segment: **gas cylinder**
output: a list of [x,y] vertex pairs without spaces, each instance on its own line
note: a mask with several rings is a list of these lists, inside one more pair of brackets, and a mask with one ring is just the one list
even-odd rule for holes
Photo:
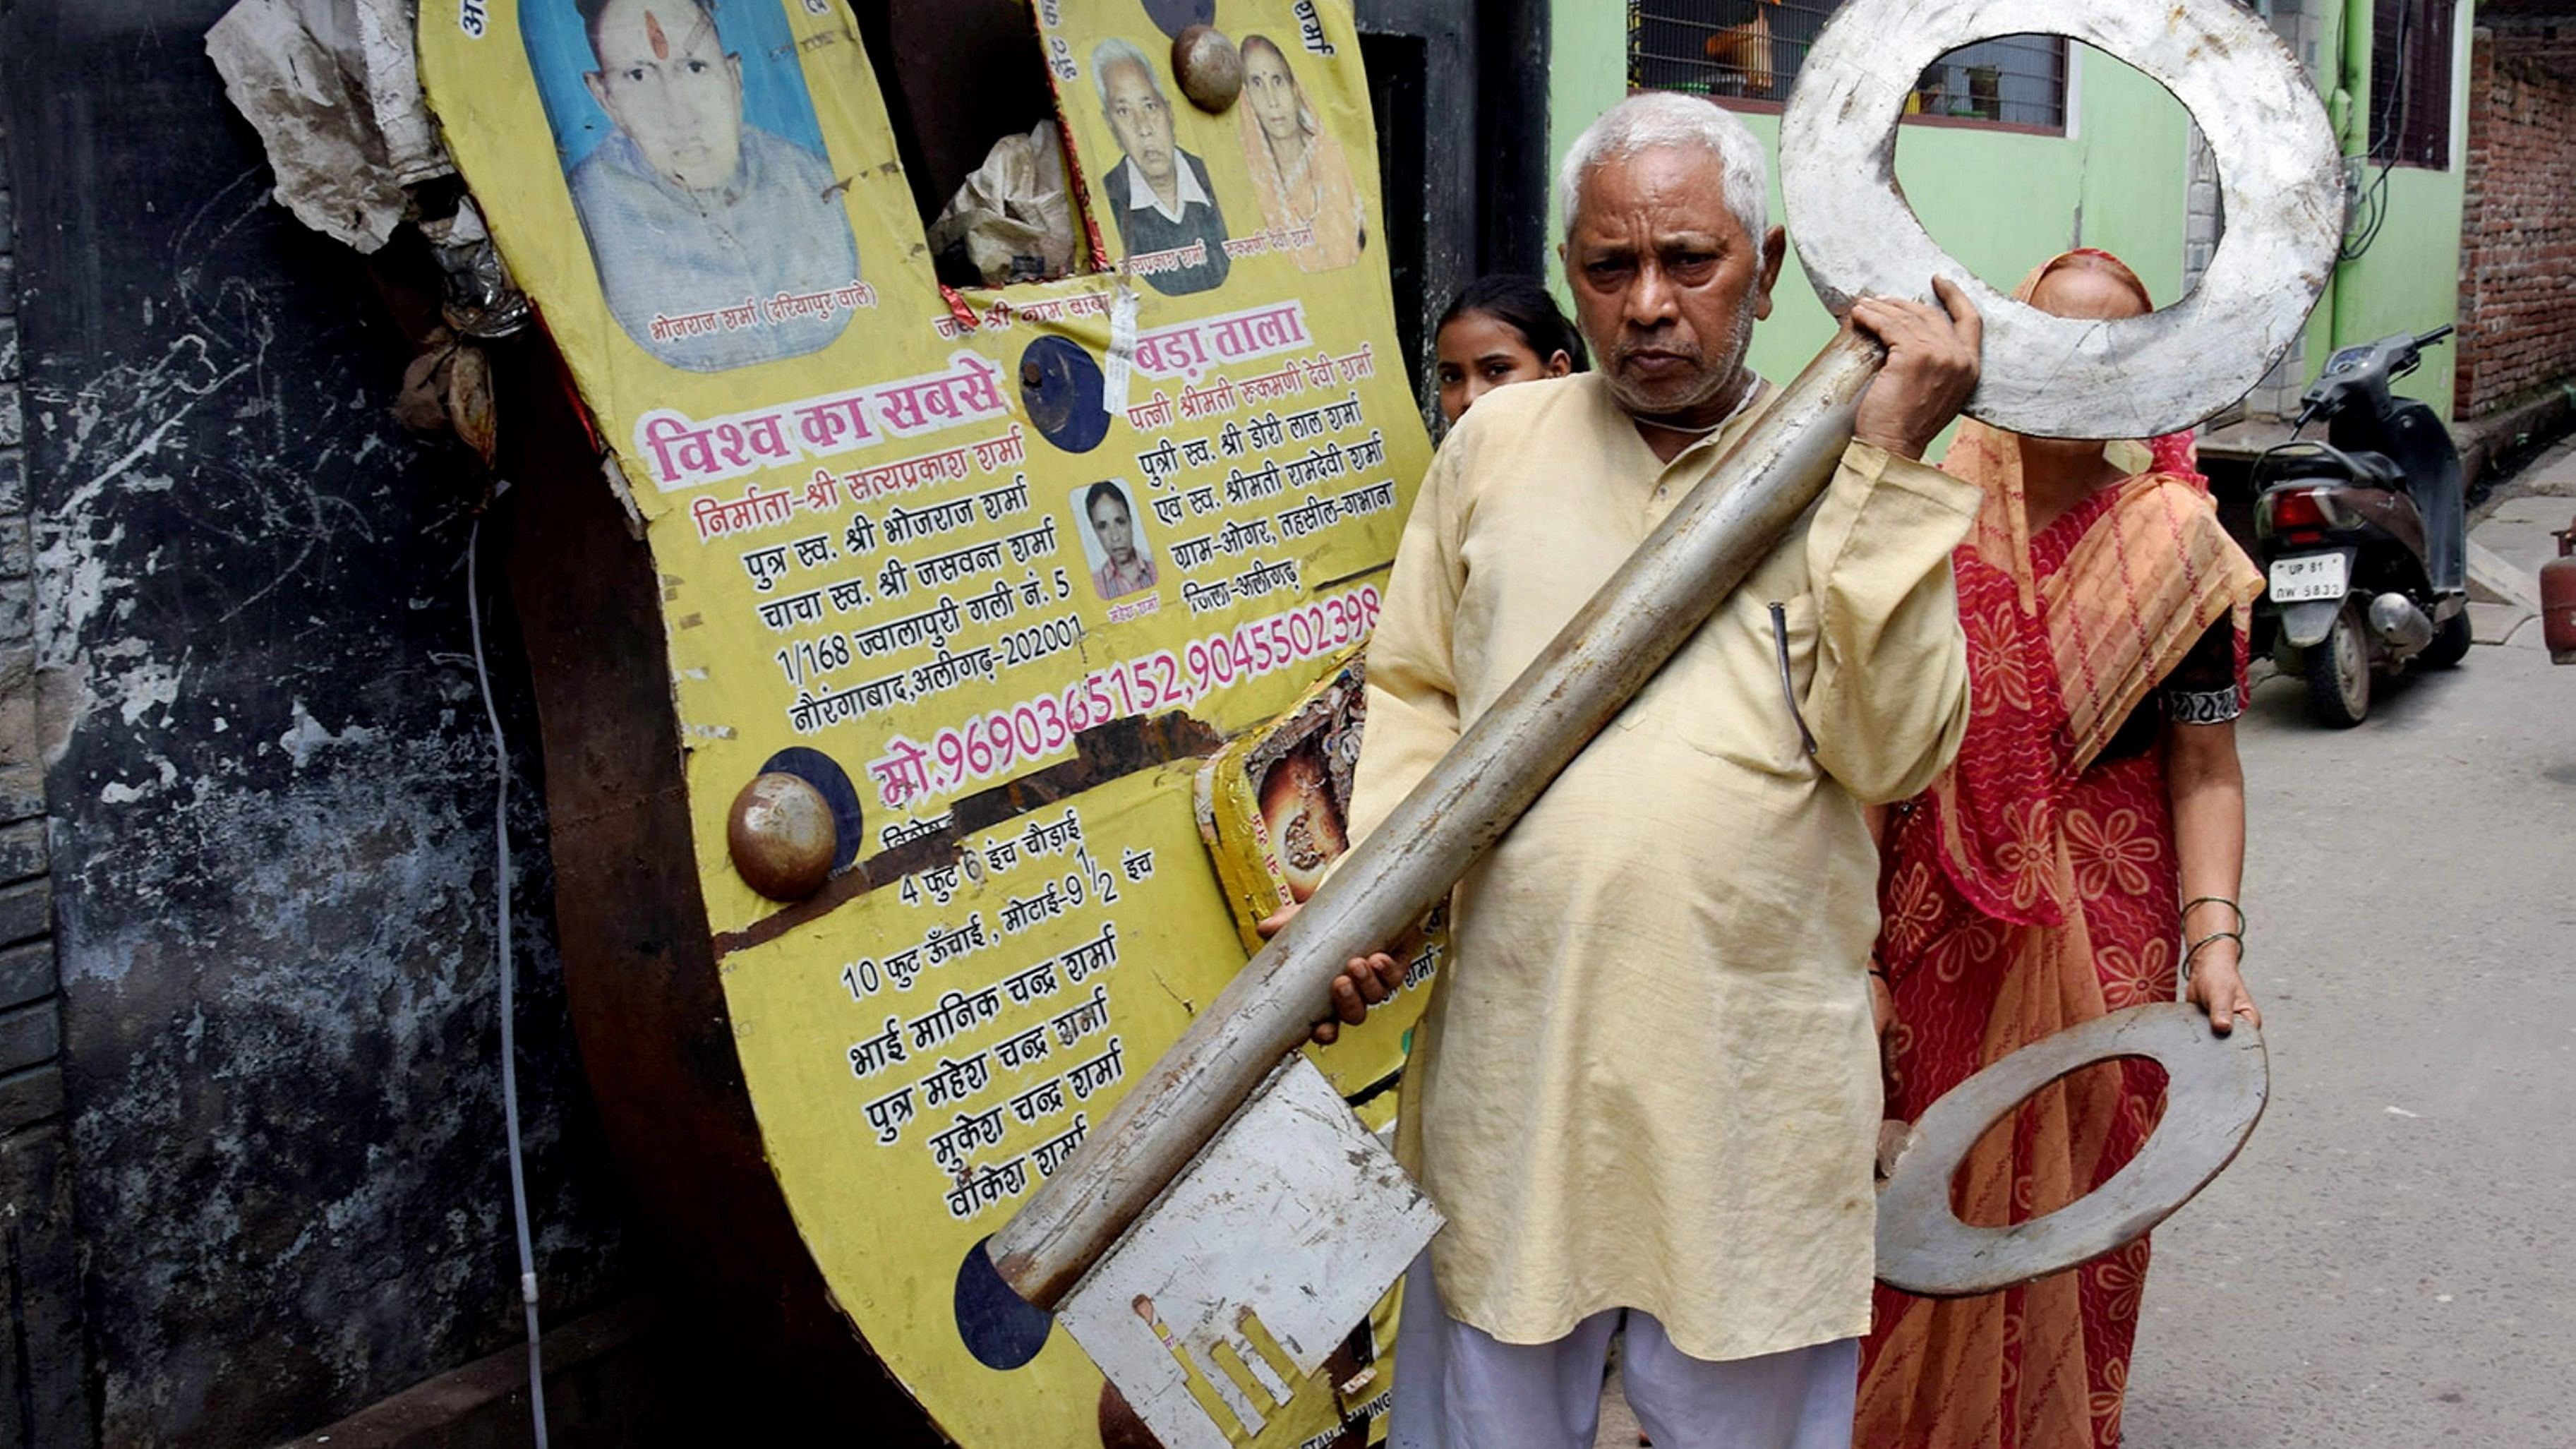
[[2576,664],[2576,522],[2568,530],[2556,533],[2561,555],[2544,563],[2540,571],[2540,600],[2545,640],[2554,664]]

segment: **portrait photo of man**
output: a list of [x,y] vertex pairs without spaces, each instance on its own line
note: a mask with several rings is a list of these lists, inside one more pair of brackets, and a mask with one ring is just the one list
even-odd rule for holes
[[[1102,178],[1100,191],[1130,258],[1156,258],[1155,265],[1137,267],[1146,284],[1170,296],[1197,293],[1222,285],[1229,271],[1226,224],[1201,158],[1180,149],[1176,139],[1172,106],[1148,57],[1129,41],[1113,37],[1100,42],[1092,53],[1092,75],[1107,123],[1125,155]],[[1197,245],[1202,252],[1195,260],[1177,261],[1166,255]]]
[[[808,354],[830,344],[848,323],[847,307],[816,299],[819,293],[846,302],[859,278],[857,249],[784,22],[776,8],[728,6],[728,20],[744,33],[730,47],[718,26],[715,0],[547,0],[577,15],[592,66],[578,75],[593,112],[559,73],[579,60],[539,54],[563,44],[561,15],[551,35],[531,24],[528,42],[568,172],[568,184],[610,311],[632,339],[663,362],[693,371],[711,372]],[[753,57],[772,108],[796,119],[812,144],[775,133],[746,115],[745,53]],[[772,44],[756,33],[764,22],[779,33]],[[771,305],[780,297],[810,299],[797,305]]]
[[1133,501],[1121,482],[1100,480],[1077,493],[1083,520],[1086,552],[1097,594],[1106,601],[1154,589],[1160,580],[1157,565],[1145,543]]

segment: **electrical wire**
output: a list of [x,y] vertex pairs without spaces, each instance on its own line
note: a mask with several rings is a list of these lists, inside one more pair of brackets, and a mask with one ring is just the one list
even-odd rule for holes
[[511,939],[511,858],[507,818],[510,785],[507,746],[488,676],[479,603],[478,571],[480,518],[470,530],[467,563],[468,602],[475,670],[493,744],[496,786],[494,829],[496,848],[495,936],[497,947],[501,1072],[507,1156],[529,1364],[529,1394],[536,1449],[549,1449],[548,1423],[544,1399],[538,1293],[525,1182],[515,1064],[514,975]]
[[2338,259],[2347,263],[2360,261],[2374,244],[2387,217],[2387,191],[2393,163],[2383,164],[2375,181],[2362,180],[2369,170],[2366,157],[2355,166],[2356,178],[2355,220],[2352,234],[2345,238]]
[[2386,98],[2372,96],[2380,121],[2373,125],[2365,115],[2367,153],[2358,162],[2357,175],[2366,175],[2371,159],[2381,161],[2377,180],[2358,184],[2354,233],[2346,237],[2338,257],[2344,263],[2358,262],[2373,246],[2388,216],[2387,196],[2390,177],[2403,146],[2403,128],[2411,112],[2414,67],[2409,64],[2407,42],[2416,0],[2398,0],[2391,94]]

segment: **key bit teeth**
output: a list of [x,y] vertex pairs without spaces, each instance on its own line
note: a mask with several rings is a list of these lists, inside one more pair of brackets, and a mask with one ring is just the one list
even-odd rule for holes
[[1219,1345],[1233,1361],[1243,1365],[1247,1391],[1253,1390],[1257,1384],[1259,1395],[1275,1405],[1285,1405],[1293,1395],[1292,1381],[1279,1373],[1261,1357],[1257,1348],[1241,1341],[1228,1341]]
[[1278,1402],[1254,1380],[1242,1357],[1229,1343],[1219,1342],[1209,1346],[1202,1356],[1203,1360],[1214,1365],[1216,1372],[1203,1375],[1242,1427],[1241,1435],[1229,1433],[1228,1438],[1239,1442],[1259,1434],[1266,1421],[1259,1408],[1266,1402],[1275,1408]]
[[1293,1384],[1301,1377],[1297,1364],[1264,1325],[1250,1305],[1245,1305],[1238,1310],[1234,1320],[1239,1341],[1232,1346],[1269,1391],[1275,1402],[1285,1404],[1294,1393]]

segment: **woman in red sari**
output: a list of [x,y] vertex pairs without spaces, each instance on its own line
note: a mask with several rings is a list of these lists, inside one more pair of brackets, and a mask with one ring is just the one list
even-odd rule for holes
[[[1957,763],[1924,796],[1896,808],[1887,823],[1877,988],[1887,993],[1888,1116],[1911,1120],[1949,1088],[2021,1046],[2115,1010],[2171,997],[2188,956],[2188,996],[2221,1032],[2259,1017],[2239,975],[2244,799],[2232,728],[2244,700],[2245,626],[2262,578],[2220,526],[2183,434],[2147,446],[2020,437],[1967,423],[1943,467],[1986,488],[1984,512],[1954,562],[1971,663],[1972,717]],[[1856,1449],[2115,1449],[2149,1246],[2144,1240],[2099,1261],[2007,1292],[1960,1300],[1921,1299],[1881,1286],[1863,1360]],[[2100,1185],[2142,1145],[2162,1106],[2162,1073],[2148,1063],[2100,1063],[2046,1090],[1972,1150],[1954,1199],[1966,1222],[1997,1227],[2050,1212]],[[2143,284],[2107,253],[2079,250],[2038,268],[2017,296],[2057,315],[2113,319],[2151,310]]]

